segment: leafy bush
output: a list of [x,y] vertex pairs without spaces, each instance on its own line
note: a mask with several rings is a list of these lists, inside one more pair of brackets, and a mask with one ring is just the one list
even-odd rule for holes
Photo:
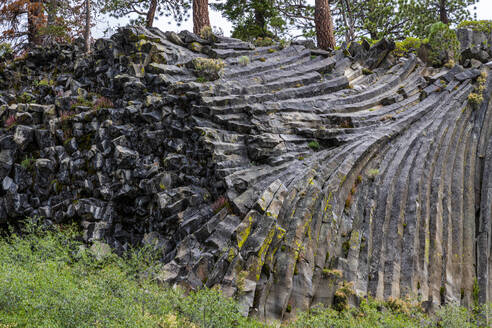
[[422,45],[423,44],[427,44],[429,40],[427,39],[422,40],[418,38],[412,37],[408,37],[402,41],[397,41],[395,44],[395,49],[392,53],[396,56],[401,57],[409,53],[415,53]]
[[471,29],[475,31],[479,31],[488,34],[492,33],[492,20],[479,20],[477,21],[464,21],[459,24],[457,28],[466,28]]
[[433,65],[442,66],[451,59],[458,61],[460,53],[459,54],[460,45],[454,30],[450,29],[450,27],[442,22],[431,24],[429,32],[429,45],[431,49],[429,56],[430,61]]
[[[75,225],[59,226],[48,225],[39,219],[27,220],[19,235],[11,229],[9,236],[0,238],[0,327],[53,328],[125,327],[130,328],[138,327],[189,328],[271,327],[240,315],[238,304],[215,289],[205,289],[185,295],[181,290],[162,286],[154,281],[160,270],[159,253],[150,247],[134,249],[120,256],[108,250],[104,256],[98,256],[97,252],[81,243],[81,235]],[[483,306],[472,311],[453,305],[442,307],[435,317],[427,317],[418,305],[396,300],[383,302],[363,298],[359,308],[349,308],[345,302],[347,297],[353,294],[352,283],[343,282],[338,291],[342,300],[341,311],[317,305],[307,312],[297,313],[295,320],[284,326],[290,328],[332,327],[343,328],[355,327],[364,328],[385,327],[389,328],[436,327],[451,328],[486,327],[482,321],[491,313],[491,306]],[[340,279],[341,273],[337,270],[326,270],[326,274]]]

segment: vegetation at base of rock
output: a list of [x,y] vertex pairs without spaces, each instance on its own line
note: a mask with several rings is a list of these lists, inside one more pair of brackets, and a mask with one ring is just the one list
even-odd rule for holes
[[[237,303],[232,299],[224,297],[219,290],[204,289],[186,294],[180,289],[170,288],[156,282],[161,268],[156,252],[150,246],[133,249],[119,257],[103,243],[95,243],[90,249],[80,242],[80,233],[75,225],[53,225],[39,219],[25,220],[21,229],[10,229],[9,235],[0,238],[0,323],[7,326],[40,328],[57,327],[146,327],[185,328],[214,327],[218,328],[241,327],[247,328],[274,327],[242,316]],[[434,317],[426,316],[417,304],[400,300],[378,301],[364,298],[358,308],[348,306],[348,298],[354,295],[353,283],[341,282],[337,291],[338,298],[333,309],[317,305],[307,312],[296,313],[295,319],[284,325],[289,328],[326,327],[430,327],[462,328],[485,327],[480,321],[491,310],[491,306],[477,308],[472,311],[453,305],[443,306]],[[329,270],[329,275],[339,277],[338,270]]]
[[205,289],[185,295],[180,289],[173,289],[158,284],[155,279],[161,266],[157,261],[156,253],[148,247],[134,249],[120,257],[109,251],[98,254],[91,248],[86,248],[80,241],[80,236],[75,226],[50,226],[42,223],[38,220],[29,220],[19,233],[12,231],[11,235],[0,240],[0,323],[20,327],[166,327],[223,327],[262,327],[262,323],[257,323],[240,315],[237,304],[231,299],[223,297],[219,291]]
[[365,328],[383,327],[390,328],[429,328],[433,327],[448,328],[470,328],[487,327],[482,318],[490,312],[492,308],[491,306],[478,308],[474,310],[468,310],[465,308],[452,304],[441,307],[434,315],[428,316],[419,304],[414,302],[402,300],[391,299],[387,301],[380,301],[369,298],[362,300],[359,307],[347,308],[341,311],[319,305],[312,308],[309,312],[305,312],[298,314],[296,320],[287,327],[292,328],[329,327],[350,328],[354,327]]

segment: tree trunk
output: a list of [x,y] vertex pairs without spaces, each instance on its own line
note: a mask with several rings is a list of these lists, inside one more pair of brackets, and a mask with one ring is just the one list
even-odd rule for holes
[[208,0],[193,0],[193,30],[195,34],[200,34],[203,28],[210,25],[208,6]]
[[31,48],[36,45],[40,45],[42,42],[42,38],[40,34],[39,35],[39,30],[42,26],[44,20],[43,13],[43,5],[41,0],[32,0],[28,5],[28,46]]
[[47,11],[48,16],[47,25],[50,26],[54,26],[56,22],[56,16],[58,3],[58,0],[49,0]]
[[146,21],[146,27],[148,27],[149,28],[153,26],[153,24],[157,7],[157,0],[151,0],[151,3],[147,14]]
[[328,49],[334,49],[335,45],[336,45],[334,35],[334,28],[331,13],[329,0],[315,0],[315,24],[318,46],[319,48],[327,50]]
[[85,0],[85,28],[84,33],[85,49],[87,53],[91,51],[91,0]]
[[449,24],[448,15],[447,16],[446,0],[440,0],[439,6],[440,16],[440,21],[445,24]]
[[264,11],[257,8],[255,8],[254,13],[255,21],[255,25],[261,28],[261,35],[258,36],[264,37],[266,36],[266,32],[265,27],[266,23],[265,18]]
[[348,0],[344,0],[344,1],[346,5],[348,22],[349,28],[348,26],[348,31],[349,41],[346,43],[353,41],[355,38],[354,23],[354,19],[350,5],[349,1]]

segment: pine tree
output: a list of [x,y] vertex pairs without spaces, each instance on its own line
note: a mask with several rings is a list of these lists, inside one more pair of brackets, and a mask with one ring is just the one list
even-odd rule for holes
[[318,47],[326,50],[335,48],[336,42],[335,44],[334,29],[329,0],[315,0],[315,22],[316,32]]
[[71,0],[67,1],[55,0],[0,0],[0,24],[3,28],[0,37],[0,42],[7,42],[11,44],[15,51],[19,52],[27,48],[31,48],[35,46],[54,41],[68,41],[77,36],[82,35],[84,15],[81,11],[84,7],[84,0]]
[[282,1],[272,0],[226,0],[224,3],[212,4],[212,7],[222,12],[223,16],[233,23],[233,27],[232,36],[238,38],[245,40],[253,40],[260,37],[264,38],[267,37],[280,37],[285,30],[286,22],[282,16],[280,10],[280,6],[284,6],[282,3],[295,0]]
[[179,26],[182,21],[187,19],[190,6],[189,2],[186,0],[97,0],[98,5],[102,8],[102,13],[106,13],[113,17],[118,18],[133,16],[136,14],[136,18],[131,20],[131,23],[144,25],[147,27],[152,27],[155,19],[160,16],[170,17],[172,16]]
[[195,34],[200,34],[200,33],[204,27],[210,27],[209,13],[208,6],[208,0],[193,0],[193,30]]
[[468,8],[472,5],[477,3],[477,0],[405,0],[402,5],[401,9],[403,16],[411,22],[409,25],[407,32],[419,37],[426,37],[429,31],[429,27],[433,24],[440,21],[445,24],[449,24],[453,25],[458,24],[462,21],[471,19],[472,16]]

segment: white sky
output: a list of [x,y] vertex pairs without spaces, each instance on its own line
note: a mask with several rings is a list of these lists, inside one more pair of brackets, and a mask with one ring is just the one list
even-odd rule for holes
[[[117,20],[112,18],[104,17],[98,18],[98,23],[93,32],[95,39],[103,36],[106,29],[110,28],[114,30],[119,26],[125,25],[128,23],[128,19],[121,19]],[[190,19],[182,23],[182,25],[178,27],[172,18],[161,17],[155,21],[154,25],[164,31],[172,30],[178,32],[184,29],[192,31],[193,27],[192,20]],[[492,0],[480,0],[476,5],[471,7],[472,14],[476,13],[479,20],[485,19],[492,20]],[[210,9],[210,19],[212,27],[219,27],[223,30],[225,35],[229,36],[231,32],[232,24],[221,16],[221,14]],[[314,0],[309,1],[314,4]],[[476,6],[476,11],[472,8]]]

